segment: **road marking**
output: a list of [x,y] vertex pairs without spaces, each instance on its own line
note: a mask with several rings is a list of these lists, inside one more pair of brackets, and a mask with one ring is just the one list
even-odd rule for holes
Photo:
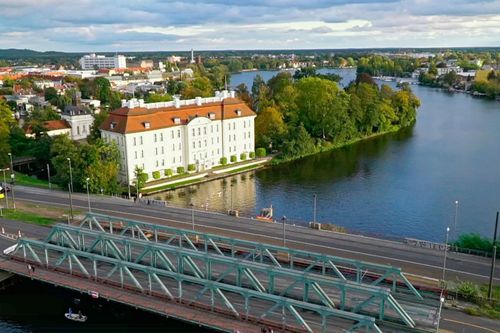
[[[418,262],[379,255],[333,247],[288,239],[287,242],[332,250],[342,251],[344,252],[387,260],[392,260],[405,263],[442,270],[442,267]],[[145,216],[140,214],[110,210],[110,209],[93,208],[93,211],[100,211],[120,214],[152,219],[163,221],[168,221],[181,224],[185,224],[191,226],[191,222],[186,222],[165,218],[161,218],[149,215]],[[282,237],[276,237],[263,234],[259,234],[243,231],[236,231],[238,233],[261,237],[276,240],[282,240]],[[448,272],[452,272],[467,275],[488,279],[490,277],[482,275],[458,270],[446,268]],[[197,226],[209,228],[229,232],[236,232],[235,230],[226,228],[213,226],[202,224],[194,224]],[[67,206],[67,204],[64,204],[23,198],[22,200],[47,204],[48,203],[52,205]],[[80,206],[73,204],[73,207],[75,207],[87,209],[87,206]],[[134,208],[150,212],[152,212],[145,209],[138,207]],[[495,278],[492,280],[500,281],[500,278]]]
[[472,327],[476,328],[489,332],[495,333],[499,333],[499,331],[495,331],[495,330],[480,326],[464,322],[458,321],[456,320],[443,318],[442,320],[447,321]]

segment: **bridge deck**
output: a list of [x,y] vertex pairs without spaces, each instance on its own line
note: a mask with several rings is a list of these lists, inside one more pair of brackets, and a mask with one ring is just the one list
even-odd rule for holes
[[238,330],[241,332],[261,332],[261,327],[252,323],[245,322],[198,309],[167,302],[137,293],[131,293],[130,291],[115,287],[94,282],[90,280],[84,279],[53,271],[44,269],[38,265],[35,273],[30,274],[25,263],[2,258],[0,258],[0,269],[11,272],[16,274],[67,288],[84,293],[91,291],[97,291],[100,297],[153,312],[158,314],[201,325],[225,332],[234,332]]

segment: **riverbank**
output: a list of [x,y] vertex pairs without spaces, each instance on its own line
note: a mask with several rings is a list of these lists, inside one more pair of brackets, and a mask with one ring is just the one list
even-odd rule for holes
[[386,131],[376,133],[366,136],[353,139],[342,143],[322,145],[318,147],[319,151],[314,151],[310,153],[298,156],[286,158],[280,158],[278,155],[271,160],[271,165],[277,165],[301,159],[307,157],[326,152],[331,151],[349,146],[354,144],[360,142],[392,133],[397,132],[405,128],[397,128]]

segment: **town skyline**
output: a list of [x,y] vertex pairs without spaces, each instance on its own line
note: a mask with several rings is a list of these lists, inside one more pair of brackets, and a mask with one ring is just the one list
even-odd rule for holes
[[235,1],[209,0],[187,3],[153,0],[143,3],[127,3],[112,1],[102,5],[95,1],[78,2],[70,5],[52,0],[11,2],[0,0],[2,11],[0,15],[0,48],[32,49],[42,51],[91,52],[181,51],[193,48],[199,50],[242,50],[343,49],[384,48],[493,47],[500,45],[500,1],[446,1],[438,6],[427,0],[402,0],[312,1],[305,4],[299,4],[286,0],[275,1],[269,4],[262,1]]

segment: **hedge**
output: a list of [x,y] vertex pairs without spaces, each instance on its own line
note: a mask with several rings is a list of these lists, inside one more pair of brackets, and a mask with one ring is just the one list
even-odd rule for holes
[[151,173],[153,174],[152,175],[154,179],[159,179],[161,176],[160,171],[155,171]]
[[233,163],[237,161],[237,156],[236,155],[232,155],[231,157],[230,155],[230,161]]
[[168,177],[171,177],[173,174],[173,170],[171,169],[165,169],[164,171],[164,175]]
[[257,148],[256,151],[256,156],[259,157],[265,157],[267,155],[266,150],[265,148]]
[[185,172],[185,168],[183,166],[179,166],[178,168],[177,166],[177,174],[184,174]]
[[195,171],[196,169],[196,165],[194,164],[188,164],[188,171]]
[[254,153],[253,151],[249,153],[249,155],[250,159],[254,159],[255,157],[255,151]]
[[247,159],[247,154],[245,153],[241,153],[240,156],[240,160],[243,161]]
[[223,165],[227,165],[228,162],[227,157],[221,157],[220,160],[220,164]]

